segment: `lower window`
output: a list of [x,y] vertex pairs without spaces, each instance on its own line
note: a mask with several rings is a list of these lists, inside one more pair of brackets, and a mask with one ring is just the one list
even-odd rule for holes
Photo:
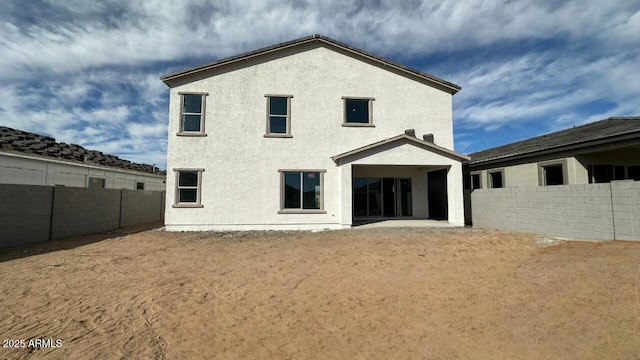
[[490,187],[493,188],[501,188],[504,186],[503,183],[503,172],[501,171],[496,171],[498,172],[493,172],[489,173]]
[[480,178],[480,174],[472,174],[471,177],[471,189],[480,189],[481,187]]
[[100,189],[104,189],[105,187],[105,179],[103,178],[99,178],[89,177],[88,186],[88,188]]
[[180,206],[187,207],[201,207],[201,191],[202,175],[203,169],[176,169],[176,195],[175,206],[180,207]]
[[625,180],[630,179],[635,181],[640,180],[640,166],[611,165],[590,165],[588,168],[589,183],[606,183],[617,180]]
[[542,166],[544,185],[548,186],[555,185],[564,185],[563,164],[556,164],[554,165]]
[[311,212],[323,210],[323,170],[295,171],[281,171],[281,181],[282,185],[281,196],[281,211],[286,212]]

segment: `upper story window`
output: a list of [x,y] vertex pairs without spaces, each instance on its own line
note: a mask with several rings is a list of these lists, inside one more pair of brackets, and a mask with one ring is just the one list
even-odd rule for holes
[[179,93],[181,101],[180,110],[180,126],[178,135],[184,135],[201,136],[205,135],[205,127],[206,99],[207,93]]
[[264,95],[267,99],[267,117],[266,132],[265,137],[291,137],[291,101],[292,95]]
[[342,126],[350,126],[373,127],[372,104],[375,99],[373,98],[351,97],[343,97],[344,109],[343,123]]

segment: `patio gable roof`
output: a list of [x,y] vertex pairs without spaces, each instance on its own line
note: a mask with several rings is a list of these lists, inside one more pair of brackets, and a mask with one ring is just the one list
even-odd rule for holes
[[446,157],[461,162],[471,160],[468,156],[456,152],[440,146],[428,141],[421,140],[413,136],[405,134],[400,134],[400,135],[366,145],[331,157],[332,160],[337,164],[342,160],[362,153],[371,150],[395,143],[408,143],[423,149]]

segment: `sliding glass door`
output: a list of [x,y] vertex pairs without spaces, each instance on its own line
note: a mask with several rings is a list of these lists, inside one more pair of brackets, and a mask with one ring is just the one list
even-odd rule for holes
[[353,186],[353,217],[391,217],[412,216],[411,187],[411,179],[385,178],[353,178],[352,182]]

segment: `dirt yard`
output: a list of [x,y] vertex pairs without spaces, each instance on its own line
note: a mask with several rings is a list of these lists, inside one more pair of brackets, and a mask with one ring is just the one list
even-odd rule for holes
[[543,246],[536,235],[465,229],[369,229],[312,233],[304,232],[230,233],[226,234],[170,233],[154,230],[129,235],[117,234],[79,238],[0,253],[0,338],[5,346],[12,340],[47,339],[53,344],[59,339],[62,347],[0,348],[0,359],[555,359],[640,359],[640,244],[619,242],[598,243],[566,242]]

